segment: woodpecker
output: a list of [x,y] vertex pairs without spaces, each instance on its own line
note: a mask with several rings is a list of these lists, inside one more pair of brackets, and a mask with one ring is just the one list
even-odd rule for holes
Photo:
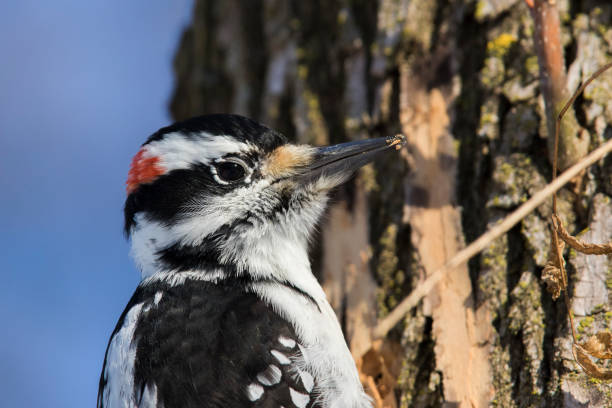
[[363,388],[337,318],[311,270],[307,252],[310,236],[324,210],[329,190],[347,180],[356,169],[388,150],[403,144],[401,137],[371,139],[324,147],[290,144],[282,134],[243,116],[221,114],[196,117],[161,129],[148,138],[133,159],[128,175],[125,208],[125,231],[131,242],[131,254],[143,278],[119,319],[108,343],[100,380],[97,408],[138,407],[286,407],[369,407],[372,403]]

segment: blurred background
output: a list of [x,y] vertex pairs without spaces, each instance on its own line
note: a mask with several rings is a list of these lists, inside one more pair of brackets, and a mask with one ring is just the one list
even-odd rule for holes
[[139,275],[128,256],[128,245],[122,233],[122,207],[125,195],[125,180],[131,158],[149,134],[171,122],[167,107],[173,86],[172,61],[181,34],[191,19],[192,0],[88,1],[68,0],[48,1],[21,0],[0,2],[0,145],[0,261],[2,281],[0,301],[0,393],[3,407],[95,407],[99,375],[109,335],[139,280]]

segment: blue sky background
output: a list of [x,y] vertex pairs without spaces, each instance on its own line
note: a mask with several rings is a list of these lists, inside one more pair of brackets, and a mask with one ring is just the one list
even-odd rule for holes
[[167,105],[173,86],[172,59],[182,31],[190,20],[192,0],[87,0],[10,0],[0,2],[0,260],[2,275],[0,297],[0,404],[4,407],[95,407],[98,380],[108,337],[140,278],[128,255],[128,245],[122,235],[122,210],[125,181],[130,160],[149,134],[170,122]]

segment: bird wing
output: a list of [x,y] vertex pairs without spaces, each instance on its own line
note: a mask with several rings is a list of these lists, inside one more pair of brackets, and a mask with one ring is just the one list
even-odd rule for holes
[[257,296],[235,283],[218,283],[186,280],[182,285],[173,286],[158,284],[139,287],[126,308],[110,340],[100,383],[98,408],[112,408],[116,405],[146,407],[268,407],[303,408],[316,406],[316,378],[304,368],[302,347],[292,326]]

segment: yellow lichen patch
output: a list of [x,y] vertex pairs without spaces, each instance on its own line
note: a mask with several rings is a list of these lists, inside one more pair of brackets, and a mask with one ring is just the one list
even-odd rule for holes
[[275,178],[294,174],[299,167],[309,164],[311,162],[313,155],[313,150],[311,147],[304,145],[285,145],[277,148],[271,153],[264,162],[262,168],[262,174],[265,176],[270,176]]
[[493,40],[487,43],[487,50],[489,54],[498,56],[499,57],[503,57],[514,43],[518,40],[514,35],[507,33],[503,33]]

